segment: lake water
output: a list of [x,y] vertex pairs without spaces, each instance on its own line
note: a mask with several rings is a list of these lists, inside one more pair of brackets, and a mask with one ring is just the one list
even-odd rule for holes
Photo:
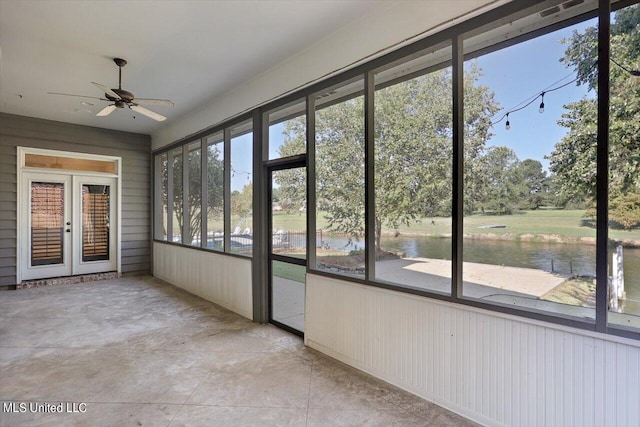
[[[567,274],[595,276],[596,247],[592,245],[490,240],[465,239],[463,249],[465,262],[471,262],[537,269]],[[385,250],[403,252],[409,257],[420,257],[451,260],[451,239],[422,236],[401,236],[397,237],[383,236],[381,245]],[[625,288],[627,295],[627,299],[640,301],[640,248],[624,248],[624,259]],[[364,247],[364,240],[354,241],[349,245],[347,239],[335,236],[329,236],[325,234],[322,240],[333,249],[351,250]]]

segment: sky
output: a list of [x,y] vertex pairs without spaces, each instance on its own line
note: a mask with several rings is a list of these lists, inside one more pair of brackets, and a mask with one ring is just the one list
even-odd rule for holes
[[249,133],[231,139],[231,191],[241,191],[245,185],[252,182],[252,151],[253,133]]
[[[476,60],[484,75],[479,79],[479,84],[488,85],[495,94],[495,99],[503,109],[494,117],[494,122],[501,118],[505,112],[534,95],[550,87],[555,87],[575,79],[576,73],[558,60],[563,57],[567,45],[559,42],[570,37],[574,30],[582,32],[587,26],[597,26],[597,20],[593,19],[480,57]],[[513,149],[520,160],[530,158],[541,161],[544,169],[548,170],[548,161],[543,158],[552,152],[555,145],[566,133],[567,129],[556,124],[564,110],[563,105],[580,100],[585,97],[591,98],[596,96],[594,92],[589,93],[586,85],[578,86],[574,83],[555,91],[545,94],[544,100],[545,106],[544,113],[539,113],[539,99],[523,110],[509,114],[510,130],[505,129],[506,119],[494,126],[491,132],[495,134],[486,146],[506,146]]]
[[[581,33],[587,27],[597,25],[597,19],[592,19],[483,56],[476,59],[483,73],[478,83],[490,87],[501,109],[494,117],[494,121],[499,120],[504,113],[543,90],[559,86],[574,79],[577,75],[558,60],[563,57],[567,45],[561,43],[561,39],[569,39],[575,29]],[[545,106],[544,113],[539,113],[539,99],[523,110],[509,114],[510,130],[505,129],[505,120],[492,127],[493,137],[487,142],[487,146],[506,146],[514,150],[520,160],[531,159],[539,160],[547,171],[549,163],[544,157],[552,152],[555,145],[566,133],[567,129],[556,124],[564,110],[563,105],[580,100],[585,97],[591,98],[595,96],[594,91],[589,92],[585,85],[578,86],[574,83],[555,91],[545,94],[544,100]],[[232,191],[236,190],[240,191],[247,182],[247,174],[241,171],[251,171],[251,156],[234,156],[232,152]],[[277,150],[283,141],[284,122],[269,127],[269,159],[278,158]],[[245,152],[249,152],[251,134],[237,138],[239,143],[248,144]],[[234,141],[232,148],[239,149]]]

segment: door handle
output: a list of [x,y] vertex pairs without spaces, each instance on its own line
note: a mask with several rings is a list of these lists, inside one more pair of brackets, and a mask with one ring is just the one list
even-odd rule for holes
[[69,233],[71,232],[71,229],[69,228],[68,227],[65,231]]

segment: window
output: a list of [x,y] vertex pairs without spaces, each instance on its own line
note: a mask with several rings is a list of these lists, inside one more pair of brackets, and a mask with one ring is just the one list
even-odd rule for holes
[[269,160],[306,153],[306,104],[304,100],[298,100],[267,114],[268,118],[268,136]]
[[[253,160],[253,121],[249,120],[213,133],[201,139],[191,141],[181,146],[156,155],[155,208],[155,238],[191,246],[252,257],[253,247],[252,214],[253,192],[252,180]],[[183,167],[187,168],[184,175]]]
[[364,236],[365,218],[365,171],[364,160],[365,156],[364,107],[364,84],[362,78],[321,92],[315,95],[315,156],[314,174],[315,178],[316,218],[316,265],[311,267],[322,271],[359,277],[364,277],[365,257],[365,240]]
[[230,224],[231,228],[230,247],[227,251],[237,254],[251,256],[253,249],[253,232],[252,228],[253,220],[253,181],[252,177],[253,147],[252,121],[248,121],[234,127],[230,131],[230,188],[231,192],[230,203]]
[[167,201],[168,195],[168,157],[167,153],[164,153],[156,157],[156,188],[155,192],[156,202],[155,229],[155,238],[161,240],[167,240],[168,205]]
[[172,215],[171,217],[172,233],[170,241],[178,243],[183,243],[182,235],[183,233],[183,212],[184,208],[183,203],[183,152],[182,147],[179,147],[169,152],[171,185],[173,197],[171,203],[171,209]]
[[[538,9],[531,14],[496,29],[468,37],[464,41],[464,186],[463,295],[484,302],[544,311],[585,319],[595,319],[596,221],[594,207],[595,195],[597,123],[597,95],[592,86],[583,82],[580,67],[587,67],[589,75],[597,75],[597,69],[590,63],[573,63],[572,43],[580,43],[579,36],[597,25],[597,19],[593,19],[515,43],[503,41],[522,36],[522,31],[544,23]],[[581,170],[574,169],[575,159],[582,159]],[[579,125],[585,118],[590,122],[588,126]]]
[[[612,1],[610,50],[598,47],[598,0],[552,1],[514,3],[445,30],[346,72],[341,84],[316,84],[293,95],[289,104],[277,101],[260,109],[264,132],[262,161],[271,178],[272,228],[288,236],[278,249],[281,255],[309,256],[309,268],[318,274],[346,276],[363,283],[494,310],[637,338],[640,327],[640,150],[638,138],[640,51],[638,47],[640,4]],[[201,222],[207,248],[246,256],[253,253],[253,120],[228,123],[203,140],[207,158],[197,163],[199,141],[156,155],[156,239],[198,245],[196,187],[203,187]],[[285,274],[278,261],[271,266],[274,276],[287,279],[304,277],[303,266]],[[597,82],[609,56],[609,94]],[[609,158],[608,181],[596,164]],[[192,223],[183,224],[182,208],[189,207]],[[287,160],[299,161],[294,168],[279,170]],[[183,157],[190,172],[183,188]],[[300,158],[285,159],[307,153],[307,173]],[[299,245],[288,238],[299,231]],[[609,101],[609,110],[597,107]]]
[[[632,72],[640,70],[640,50],[637,45],[640,38],[640,5],[636,4],[614,12],[611,17],[610,62],[609,156],[608,205],[609,232],[608,269],[610,284],[608,305],[609,309],[609,322],[614,325],[639,328],[640,324],[640,146],[638,122],[640,115],[640,77],[634,76]],[[589,124],[589,117],[583,117],[584,126]]]
[[[273,171],[271,185],[272,251],[276,253],[302,258],[306,258],[307,238],[307,201],[306,166]],[[295,156],[307,153],[307,126],[306,103],[305,98],[287,104],[267,113],[268,121],[268,136],[269,160]]]
[[220,132],[206,138],[207,160],[206,158],[207,170],[207,180],[206,184],[207,200],[207,231],[206,248],[220,251],[224,251],[224,234],[225,232],[224,219],[224,144],[223,133]]
[[375,279],[399,285],[451,294],[452,220],[452,167],[453,163],[451,45],[447,43],[422,52],[418,57],[392,64],[375,73],[374,114],[374,187],[375,209],[374,213],[375,259]]
[[201,246],[202,238],[202,178],[201,157],[202,153],[200,141],[196,141],[187,145],[188,161],[188,177],[189,181],[188,186],[188,226],[189,234],[187,243],[193,246]]

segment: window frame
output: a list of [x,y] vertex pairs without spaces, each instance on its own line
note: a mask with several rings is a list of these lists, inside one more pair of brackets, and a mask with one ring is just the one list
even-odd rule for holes
[[[261,239],[258,246],[254,240],[253,263],[254,314],[257,322],[264,318],[264,285],[264,238],[256,235],[264,230],[256,216],[265,209],[261,204],[265,196],[264,175],[268,163],[268,112],[306,97],[307,129],[307,164],[308,230],[315,229],[315,193],[310,187],[315,181],[315,121],[314,94],[352,79],[363,78],[365,82],[365,232],[368,243],[365,248],[365,279],[315,270],[315,251],[308,251],[307,273],[458,304],[478,309],[537,320],[595,332],[640,340],[640,330],[609,323],[607,301],[608,286],[607,257],[608,228],[609,68],[610,53],[609,49],[611,12],[635,4],[636,0],[597,0],[592,10],[550,24],[513,38],[464,55],[463,41],[470,33],[488,31],[520,16],[561,4],[561,0],[521,0],[508,3],[385,54],[312,83],[301,89],[292,91],[278,99],[252,108],[246,113],[155,151],[151,155],[156,156],[195,139],[253,119],[253,180],[254,236]],[[591,321],[538,310],[504,306],[462,297],[462,254],[463,122],[464,118],[463,91],[463,64],[466,59],[538,36],[594,17],[598,17],[598,41],[600,54],[598,60],[598,134],[597,163],[596,300],[595,321]],[[375,252],[368,250],[372,242],[372,216],[374,187],[373,176],[373,104],[374,88],[373,73],[378,69],[411,56],[443,42],[451,43],[453,54],[452,62],[453,86],[453,117],[452,272],[451,293],[447,295],[404,287],[372,280],[369,273],[371,264],[375,262]],[[153,241],[182,246],[186,245],[155,239],[155,234]],[[309,233],[308,248],[313,242],[314,233]],[[247,257],[225,251],[224,255]],[[169,223],[167,235],[171,232]]]
[[[245,259],[252,259],[255,249],[250,254],[236,253],[228,251],[230,239],[230,184],[231,173],[230,168],[231,128],[251,122],[251,128],[247,133],[254,133],[253,112],[240,115],[233,119],[218,125],[214,126],[152,152],[153,200],[153,210],[154,230],[152,242],[167,244]],[[202,193],[201,200],[201,212],[202,218],[200,246],[192,246],[182,238],[181,242],[172,242],[172,221],[168,220],[167,229],[167,240],[158,238],[157,232],[161,224],[155,223],[161,220],[161,206],[159,201],[161,197],[161,172],[160,159],[163,154],[167,154],[168,164],[168,181],[167,188],[168,199],[173,196],[173,186],[172,169],[170,165],[171,151],[180,148],[182,155],[183,178],[183,206],[188,203],[188,195],[189,189],[184,180],[188,178],[188,146],[199,141],[201,153],[201,185],[199,189]],[[207,172],[207,137],[221,133],[224,135],[222,143],[224,152],[224,183],[223,187],[224,221],[225,226],[224,235],[225,243],[223,251],[207,247],[206,237],[207,233],[206,229],[208,221],[206,210],[208,195],[206,187],[208,181]],[[173,215],[172,203],[168,203],[167,216]],[[184,222],[182,231],[188,232],[188,224]],[[255,145],[255,135],[253,141]]]

